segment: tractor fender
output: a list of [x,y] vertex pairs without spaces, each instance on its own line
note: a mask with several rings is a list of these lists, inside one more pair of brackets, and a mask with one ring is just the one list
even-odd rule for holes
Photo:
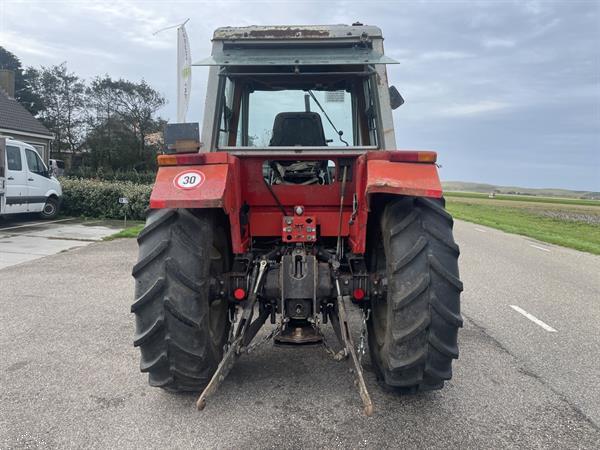
[[442,196],[442,189],[436,165],[432,163],[422,163],[394,162],[390,161],[373,159],[366,161],[366,182],[364,191],[368,201],[373,194],[390,194],[410,196],[417,196],[439,198]]
[[163,166],[159,167],[155,183],[150,198],[150,209],[178,208],[195,209],[204,209],[211,208],[222,209],[229,218],[231,229],[231,239],[234,252],[242,252],[246,243],[242,239],[242,231],[240,221],[241,197],[239,166],[239,159],[226,153],[208,153],[202,165],[183,165]]
[[[150,209],[173,208],[226,208],[227,200],[228,183],[231,179],[229,164],[214,164],[212,165],[198,165],[182,166],[160,167],[158,171],[155,183],[150,198]],[[188,177],[185,182],[182,177]]]
[[[405,196],[442,198],[442,189],[435,161],[436,155],[432,152],[422,152],[431,158],[431,162],[418,162],[419,152],[374,151],[363,155],[357,159],[356,169],[357,181],[357,202],[356,219],[350,224],[349,242],[354,253],[364,253],[366,249],[366,238],[368,218],[371,211],[371,204],[374,196],[384,194],[388,196]],[[397,158],[407,158],[414,156],[417,161],[412,162],[393,160]]]

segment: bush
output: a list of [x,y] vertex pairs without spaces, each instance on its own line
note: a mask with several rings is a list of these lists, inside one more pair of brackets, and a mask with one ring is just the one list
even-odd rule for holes
[[157,172],[147,171],[142,172],[133,170],[125,171],[120,170],[112,171],[103,170],[102,168],[98,169],[94,169],[87,167],[79,167],[81,168],[71,170],[67,172],[67,178],[73,179],[74,178],[95,179],[105,181],[128,181],[139,184],[151,184],[154,182]]
[[[126,211],[128,219],[141,220],[145,218],[152,186],[144,184],[137,184],[130,182],[104,181],[85,179],[75,179],[63,178],[61,182],[63,193],[63,199],[62,212],[68,215],[101,218],[122,219]],[[124,197],[129,199],[129,204],[119,204],[119,198]]]

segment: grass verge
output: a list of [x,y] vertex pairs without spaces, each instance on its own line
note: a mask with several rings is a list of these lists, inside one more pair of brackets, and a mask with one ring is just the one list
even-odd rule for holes
[[142,224],[138,224],[124,229],[110,236],[105,237],[104,240],[112,240],[122,238],[136,238],[144,226],[143,222]]
[[[538,240],[600,255],[600,225],[574,220],[543,216],[545,210],[541,207],[534,209],[523,207],[513,207],[510,202],[491,200],[488,205],[475,199],[471,200],[464,197],[454,197],[450,194],[447,198],[447,209],[455,218],[484,225],[511,233],[518,234],[534,238]],[[567,207],[566,211],[572,211]],[[595,211],[591,211],[594,216]]]

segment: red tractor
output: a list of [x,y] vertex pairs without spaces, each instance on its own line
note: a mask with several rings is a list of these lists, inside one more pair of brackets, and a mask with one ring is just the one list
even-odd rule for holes
[[[136,316],[135,346],[141,349],[141,372],[148,372],[150,385],[173,391],[203,391],[197,403],[200,409],[229,371],[237,357],[254,349],[253,339],[268,320],[273,326],[260,342],[272,337],[277,345],[323,343],[322,325],[330,321],[341,346],[340,352],[327,348],[337,359],[350,358],[367,415],[374,410],[362,376],[361,359],[368,344],[372,365],[381,384],[407,393],[441,388],[452,375],[451,362],[458,357],[457,330],[462,324],[460,310],[459,249],[453,238],[451,215],[445,210],[434,151],[397,151],[391,111],[404,103],[396,88],[388,86],[385,64],[396,62],[384,56],[381,29],[354,23],[350,26],[278,26],[217,29],[214,34],[212,56],[196,65],[210,66],[201,142],[197,124],[173,124],[166,129],[167,153],[158,157],[159,166],[146,226],[139,236],[139,260],[133,269],[137,294],[132,309]],[[349,329],[347,308],[351,305],[361,312],[363,329],[356,349]]]

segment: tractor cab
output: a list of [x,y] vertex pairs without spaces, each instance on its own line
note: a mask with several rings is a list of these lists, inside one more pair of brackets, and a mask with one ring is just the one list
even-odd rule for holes
[[232,153],[266,151],[282,153],[299,150],[298,146],[317,152],[321,150],[347,155],[367,150],[395,148],[395,142],[385,64],[397,63],[383,54],[383,39],[380,28],[356,24],[352,26],[257,27],[239,28],[219,28],[214,32],[212,56],[194,65],[210,67],[202,139],[205,151],[228,151]]

